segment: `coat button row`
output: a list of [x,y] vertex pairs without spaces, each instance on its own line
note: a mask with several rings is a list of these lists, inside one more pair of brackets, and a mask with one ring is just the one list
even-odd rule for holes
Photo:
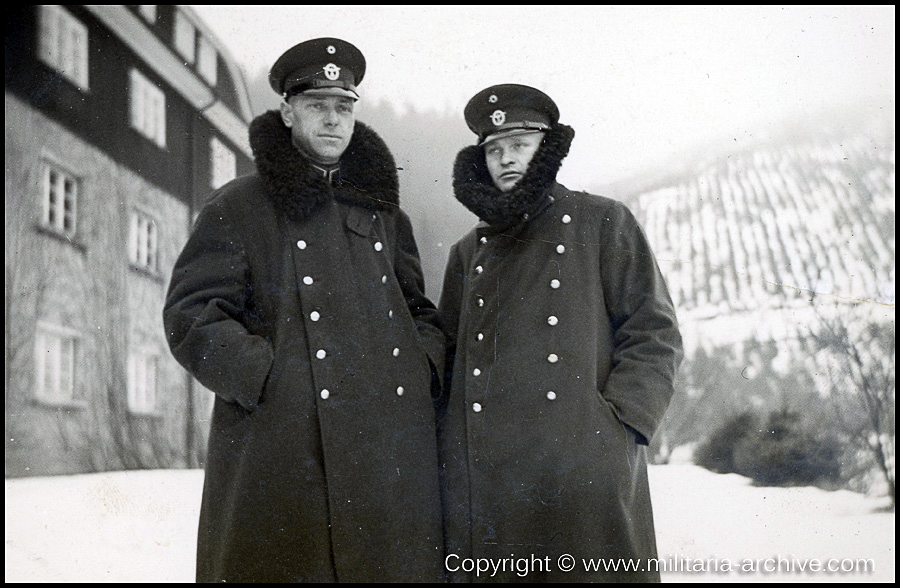
[[[330,394],[329,390],[323,389],[320,393],[320,399],[326,400],[329,398]],[[405,392],[404,386],[398,386],[395,393],[399,396],[403,396]]]
[[476,368],[474,369],[473,370],[473,376],[478,376],[481,374],[481,370],[477,368]]
[[558,289],[561,285],[559,280],[557,279],[552,279],[550,283],[550,287],[553,289]]
[[382,243],[380,242],[376,242],[374,245],[374,247],[375,251],[379,252],[382,251],[383,247]]
[[302,250],[306,249],[307,245],[307,243],[303,240],[298,240],[297,243],[297,247]]
[[474,412],[479,413],[482,411],[482,405],[479,403],[475,402],[474,404],[473,402],[472,408]]
[[548,317],[548,324],[551,326],[556,326],[558,323],[558,318],[555,316],[552,316],[552,315]]
[[304,276],[302,280],[305,285],[312,285],[314,282],[313,278],[310,276]]
[[563,215],[561,219],[562,223],[567,224],[569,224],[570,223],[572,219],[570,215],[566,214],[564,215]]
[[320,319],[321,315],[318,311],[312,311],[309,316],[311,321],[316,322]]
[[561,244],[557,246],[556,250],[558,254],[563,254],[565,251],[565,246]]

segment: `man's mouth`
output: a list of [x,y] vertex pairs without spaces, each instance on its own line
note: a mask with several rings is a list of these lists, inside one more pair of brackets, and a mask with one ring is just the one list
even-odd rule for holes
[[516,171],[508,171],[503,173],[502,173],[500,177],[502,179],[515,179],[521,176],[522,175],[520,172]]

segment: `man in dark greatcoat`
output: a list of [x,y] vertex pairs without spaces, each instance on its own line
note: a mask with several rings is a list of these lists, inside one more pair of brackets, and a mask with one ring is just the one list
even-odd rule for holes
[[526,86],[506,84],[485,89],[470,100],[464,114],[479,143],[461,150],[454,165],[454,196],[482,220],[451,249],[440,305],[448,344],[447,404],[439,428],[447,536],[445,566],[454,579],[490,581],[659,581],[652,559],[657,555],[647,475],[646,446],[662,419],[673,392],[673,380],[683,352],[673,305],[643,231],[625,206],[611,199],[568,190],[555,180],[575,133],[560,122],[557,106],[546,94]]
[[273,66],[268,80],[284,100],[279,110],[260,115],[249,127],[257,173],[236,179],[215,192],[204,207],[174,269],[163,316],[171,352],[191,374],[215,394],[198,539],[197,580],[206,582],[435,581],[442,579],[443,548],[433,402],[432,385],[443,372],[444,339],[437,324],[437,310],[425,296],[419,258],[409,219],[399,207],[395,161],[380,137],[354,117],[365,61],[356,47],[340,39],[324,38],[301,43],[286,52]]

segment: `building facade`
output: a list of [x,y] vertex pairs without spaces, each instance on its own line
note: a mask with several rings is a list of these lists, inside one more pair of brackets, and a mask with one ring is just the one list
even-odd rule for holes
[[5,97],[6,223],[6,476],[65,474],[128,468],[194,467],[202,464],[211,396],[186,374],[169,354],[160,317],[169,275],[201,204],[212,189],[253,168],[246,132],[251,114],[244,78],[224,48],[189,8],[177,6],[18,6],[7,20]]

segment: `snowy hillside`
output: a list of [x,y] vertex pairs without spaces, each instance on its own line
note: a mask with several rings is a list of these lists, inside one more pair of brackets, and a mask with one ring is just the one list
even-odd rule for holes
[[[894,582],[895,528],[893,512],[878,512],[884,502],[846,491],[828,492],[813,488],[758,488],[737,475],[717,475],[688,464],[650,467],[660,562],[670,570],[662,574],[664,582],[751,582],[762,581],[833,582],[861,581]],[[5,582],[193,582],[194,548],[202,482],[201,470],[149,470],[57,477],[10,479],[5,480],[6,520]],[[817,562],[824,567],[844,568],[845,572],[807,571]]]
[[[807,312],[813,291],[824,301],[873,303],[866,307],[890,306],[892,318],[895,295],[895,147],[893,125],[879,124],[878,141],[868,128],[853,136],[798,139],[716,158],[635,197],[632,204],[652,243],[682,322],[688,326],[713,318],[720,319],[693,338],[716,339],[715,343],[728,344],[753,337],[774,340],[795,340],[805,334],[806,321],[782,315]],[[756,323],[757,331],[747,332],[746,325]]]

